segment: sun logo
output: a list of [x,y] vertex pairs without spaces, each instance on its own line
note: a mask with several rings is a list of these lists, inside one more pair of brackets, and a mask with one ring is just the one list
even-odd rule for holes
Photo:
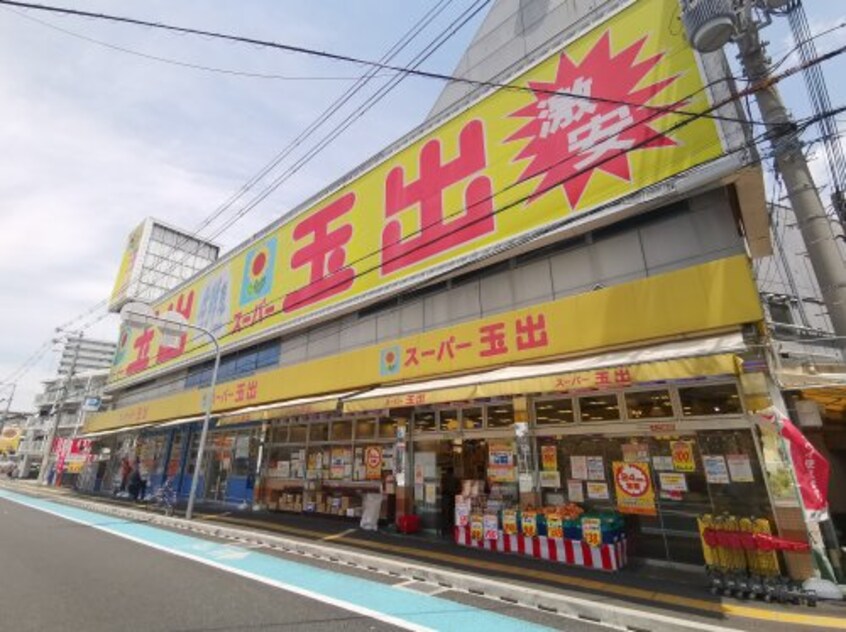
[[240,293],[240,305],[242,306],[268,295],[272,288],[275,263],[277,239],[273,237],[263,244],[252,249],[248,252],[245,260]]

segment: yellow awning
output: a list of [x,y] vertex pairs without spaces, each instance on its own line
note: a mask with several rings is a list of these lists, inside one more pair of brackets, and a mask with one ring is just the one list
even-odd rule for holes
[[259,421],[283,417],[297,416],[325,412],[332,412],[337,410],[341,399],[354,393],[353,391],[313,397],[296,399],[283,402],[244,408],[219,416],[217,426],[231,425],[253,421]]
[[89,439],[100,438],[111,435],[129,431],[137,431],[155,425],[150,423],[145,424],[128,425],[113,429],[96,432],[87,433],[78,435],[78,439]]
[[620,387],[634,384],[702,376],[727,375],[736,373],[734,354],[745,349],[741,334],[732,334],[723,336],[665,344],[636,350],[615,352],[578,359],[546,364],[516,366],[482,373],[376,389],[350,397],[343,402],[344,412],[353,413],[407,406],[462,401],[479,398],[528,393],[562,392],[597,388]]

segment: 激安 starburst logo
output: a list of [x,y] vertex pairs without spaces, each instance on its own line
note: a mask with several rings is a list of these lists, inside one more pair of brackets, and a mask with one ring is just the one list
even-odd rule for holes
[[606,31],[578,64],[564,52],[560,56],[556,75],[552,81],[531,81],[527,84],[534,92],[535,101],[513,112],[510,116],[530,119],[508,141],[529,140],[514,160],[530,160],[520,177],[520,181],[540,177],[529,201],[561,185],[571,209],[576,209],[594,173],[600,171],[629,182],[633,180],[630,158],[631,152],[678,145],[677,141],[649,126],[684,103],[652,104],[651,100],[677,79],[677,75],[664,78],[642,87],[637,87],[665,56],[662,52],[637,61],[648,38],[644,37],[612,56],[610,31]]

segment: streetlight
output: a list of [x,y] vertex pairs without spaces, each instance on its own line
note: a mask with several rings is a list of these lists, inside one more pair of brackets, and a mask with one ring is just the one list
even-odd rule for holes
[[156,315],[152,308],[148,304],[137,302],[132,302],[125,305],[120,312],[122,322],[129,327],[144,329],[155,326],[159,329],[163,336],[168,338],[177,337],[189,330],[196,330],[208,336],[215,348],[215,358],[210,383],[205,401],[204,417],[198,452],[193,474],[187,508],[185,516],[188,520],[192,519],[195,499],[208,431],[214,400],[214,392],[216,385],[221,354],[219,341],[212,331],[197,325],[189,323],[182,315],[176,312],[170,311],[161,316]]

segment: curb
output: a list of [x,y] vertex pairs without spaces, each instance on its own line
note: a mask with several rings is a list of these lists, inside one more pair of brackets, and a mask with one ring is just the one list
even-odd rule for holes
[[[530,588],[418,563],[394,560],[371,554],[366,554],[327,544],[319,544],[288,537],[245,529],[186,520],[140,510],[83,500],[69,495],[47,493],[37,495],[52,497],[56,501],[98,513],[207,536],[231,540],[244,544],[262,546],[287,554],[292,554],[390,576],[398,580],[425,582],[449,589],[559,615],[568,618],[634,632],[677,632],[681,630],[693,630],[710,632],[725,632],[735,629],[615,605],[599,603],[588,599]],[[14,486],[0,485],[3,489],[27,495],[36,495],[34,490],[21,490]]]

